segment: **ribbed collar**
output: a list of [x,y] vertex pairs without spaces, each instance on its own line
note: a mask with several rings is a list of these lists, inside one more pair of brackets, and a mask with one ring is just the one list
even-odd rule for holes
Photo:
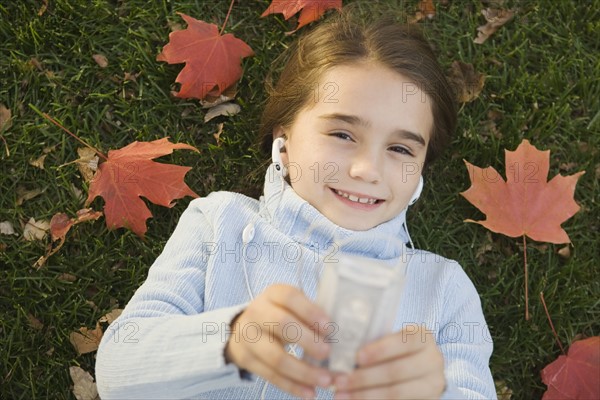
[[264,194],[260,199],[260,215],[269,221],[272,226],[295,241],[314,249],[316,245],[321,253],[335,243],[341,251],[384,260],[388,260],[399,257],[406,248],[405,244],[409,242],[405,221],[406,209],[393,219],[366,231],[355,231],[340,227],[328,219],[315,208],[299,196],[275,169],[274,164],[270,164],[265,176]]

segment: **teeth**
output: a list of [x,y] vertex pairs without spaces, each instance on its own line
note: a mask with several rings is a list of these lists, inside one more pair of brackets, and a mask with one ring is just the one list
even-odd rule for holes
[[376,200],[377,199],[369,198],[360,198],[356,196],[343,192],[339,190],[336,190],[336,193],[341,196],[345,197],[354,202],[358,202],[364,204],[375,204]]

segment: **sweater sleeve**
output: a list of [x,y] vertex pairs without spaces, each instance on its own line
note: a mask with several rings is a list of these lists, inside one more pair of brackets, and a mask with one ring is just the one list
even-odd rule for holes
[[483,315],[479,296],[473,284],[458,263],[452,262],[454,271],[446,289],[445,306],[444,304],[445,317],[438,335],[438,344],[445,360],[445,371],[447,386],[442,396],[442,400],[469,399],[497,399],[494,383],[489,366],[489,361],[493,348],[492,339]]
[[97,353],[96,377],[99,394],[103,400],[131,398],[150,399],[167,398],[171,399],[188,397],[207,391],[242,385],[249,380],[234,364],[226,364],[224,356],[224,349],[230,334],[230,321],[245,308],[245,304],[204,312],[204,298],[207,257],[205,246],[213,238],[212,227],[198,205],[203,198],[192,202],[183,214],[173,234],[168,241],[162,253],[151,267],[147,279],[135,293],[119,318],[110,325],[102,339]]

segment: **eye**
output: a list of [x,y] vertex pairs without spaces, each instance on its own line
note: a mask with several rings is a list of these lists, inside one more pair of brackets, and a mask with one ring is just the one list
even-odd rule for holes
[[406,155],[413,156],[412,152],[407,148],[405,146],[401,146],[397,145],[395,146],[393,146],[389,147],[390,150],[397,153]]
[[329,135],[332,136],[337,137],[343,140],[348,140],[353,141],[352,137],[348,134],[344,132],[334,132]]

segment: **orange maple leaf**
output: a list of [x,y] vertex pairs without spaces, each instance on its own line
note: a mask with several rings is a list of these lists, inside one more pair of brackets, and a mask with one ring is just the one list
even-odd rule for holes
[[505,150],[507,180],[505,181],[493,167],[483,169],[464,161],[469,171],[472,186],[460,194],[486,215],[487,219],[482,221],[466,220],[480,224],[492,231],[512,237],[527,236],[534,240],[558,244],[571,242],[568,236],[560,225],[576,213],[580,208],[573,198],[577,181],[584,171],[565,177],[558,175],[548,182],[549,162],[550,151],[539,151],[526,140],[523,141],[514,152]]
[[269,7],[261,15],[261,17],[276,13],[282,13],[285,19],[287,20],[296,13],[301,12],[298,18],[298,25],[294,31],[288,32],[288,34],[292,33],[304,26],[318,19],[329,9],[334,9],[341,10],[342,6],[342,0],[273,0]]
[[173,200],[186,196],[199,197],[185,183],[183,179],[185,175],[191,168],[174,165],[158,163],[151,160],[157,157],[169,154],[175,149],[187,149],[199,152],[195,147],[185,144],[176,144],[169,142],[168,137],[150,142],[134,142],[121,149],[109,151],[107,161],[99,165],[98,170],[90,186],[86,206],[90,204],[97,196],[103,197],[105,201],[104,212],[109,229],[127,227],[139,236],[143,237],[147,229],[145,220],[153,216],[140,196],[147,198],[152,203],[167,207],[174,206]]
[[220,35],[216,25],[197,20],[184,14],[178,13],[188,24],[187,29],[173,32],[168,36],[170,40],[157,57],[157,61],[165,61],[170,64],[187,63],[175,80],[182,85],[176,97],[204,99],[208,94],[218,97],[226,89],[239,80],[242,74],[241,59],[254,55],[253,50],[244,42],[231,34]]

